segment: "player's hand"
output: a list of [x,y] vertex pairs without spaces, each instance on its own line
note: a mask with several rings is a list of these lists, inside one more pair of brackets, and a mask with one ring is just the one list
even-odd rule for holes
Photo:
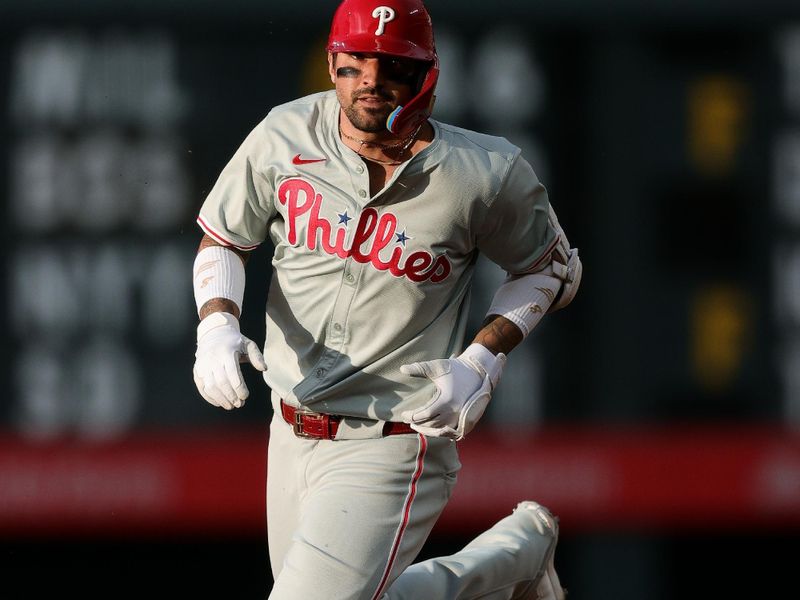
[[231,313],[215,312],[203,319],[198,326],[196,359],[193,370],[194,380],[198,390],[204,399],[211,404],[229,410],[243,406],[249,391],[244,381],[240,367],[240,361],[249,362],[259,371],[266,371],[267,367],[263,356],[256,343],[241,334],[238,321]]
[[460,440],[471,431],[483,414],[499,379],[507,357],[502,353],[494,355],[482,345],[473,343],[461,355],[448,359],[441,359],[413,363],[401,366],[401,372],[414,377],[427,377],[435,383],[436,391],[431,400],[421,408],[406,412],[401,416],[417,431],[423,434]]

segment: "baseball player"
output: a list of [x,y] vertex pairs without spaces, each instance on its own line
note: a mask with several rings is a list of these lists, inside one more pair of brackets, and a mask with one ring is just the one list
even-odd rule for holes
[[[577,250],[571,247],[532,168],[509,141],[447,125],[430,118],[439,69],[430,17],[420,0],[343,0],[334,15],[327,48],[329,73],[335,88],[275,107],[250,133],[218,177],[197,218],[204,233],[194,265],[194,288],[199,317],[194,380],[206,401],[227,410],[242,406],[249,394],[239,364],[246,361],[263,373],[274,411],[269,440],[267,491],[268,542],[274,582],[270,598],[284,600],[507,598],[564,598],[552,561],[558,534],[556,521],[546,508],[528,500],[455,555],[412,564],[451,495],[460,466],[456,444],[476,426],[500,380],[507,354],[533,330],[543,315],[568,305],[578,289],[582,270]],[[248,253],[269,238],[274,246],[263,351],[239,329]],[[480,251],[509,273],[489,306],[484,327],[465,345],[465,325],[473,267]]]

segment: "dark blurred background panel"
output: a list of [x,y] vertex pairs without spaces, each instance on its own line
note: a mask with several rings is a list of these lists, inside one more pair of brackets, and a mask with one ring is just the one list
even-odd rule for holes
[[[442,67],[434,116],[442,121],[506,137],[520,147],[545,185],[572,244],[580,249],[586,274],[574,304],[549,316],[513,355],[485,418],[461,448],[463,468],[455,494],[420,558],[454,552],[524,498],[538,499],[562,517],[557,567],[572,596],[587,599],[785,598],[800,539],[800,81],[800,8],[795,1],[700,1],[498,0],[490,6],[429,0]],[[245,372],[252,395],[245,408],[229,413],[210,407],[197,395],[191,378],[196,320],[189,270],[201,233],[193,220],[219,172],[250,130],[277,104],[328,87],[324,47],[334,2],[204,2],[5,0],[0,6],[0,201],[3,213],[0,309],[4,318],[0,370],[7,394],[0,407],[0,568],[5,598],[42,598],[73,592],[85,597],[125,596],[264,597],[271,586],[263,505],[270,393],[255,372]],[[271,249],[267,243],[249,261],[243,330],[262,341]],[[504,272],[482,260],[476,272],[469,321],[477,328]]]

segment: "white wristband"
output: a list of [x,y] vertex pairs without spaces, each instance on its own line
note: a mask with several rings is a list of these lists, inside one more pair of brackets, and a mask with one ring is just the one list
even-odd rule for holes
[[216,298],[222,298],[234,301],[241,314],[244,295],[245,283],[245,271],[242,259],[231,250],[221,246],[209,246],[197,253],[193,268],[193,286],[198,315],[203,305],[210,300]]
[[524,337],[528,336],[548,310],[559,291],[562,284],[561,280],[544,272],[538,273],[509,277],[497,291],[486,315],[499,315],[505,317],[519,327]]

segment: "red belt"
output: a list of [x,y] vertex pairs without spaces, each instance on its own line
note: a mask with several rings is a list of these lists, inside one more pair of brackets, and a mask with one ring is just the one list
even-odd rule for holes
[[[304,438],[331,440],[335,438],[338,428],[341,416],[318,413],[292,407],[280,400],[281,410],[284,420],[291,425],[296,436]],[[383,436],[414,433],[413,429],[408,424],[400,422],[385,422],[383,429]]]

